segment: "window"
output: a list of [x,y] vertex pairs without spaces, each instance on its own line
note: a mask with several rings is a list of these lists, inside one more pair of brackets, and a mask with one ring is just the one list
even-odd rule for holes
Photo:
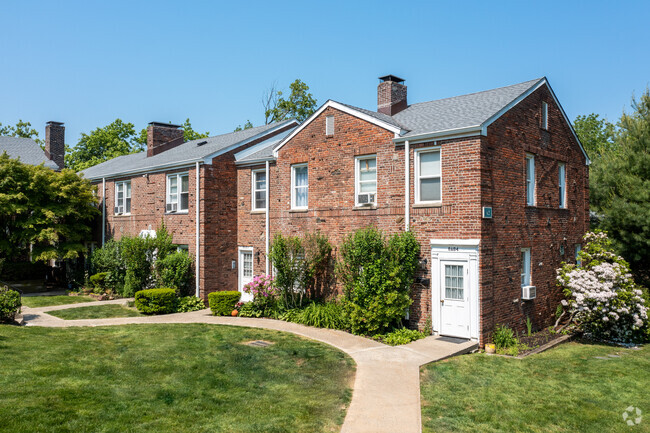
[[428,203],[441,201],[441,154],[439,148],[434,150],[424,150],[416,152],[416,175],[416,203]]
[[356,168],[355,172],[356,184],[356,195],[355,206],[371,205],[376,203],[377,179],[376,155],[371,156],[356,157]]
[[559,177],[559,208],[566,208],[566,163],[559,163],[558,169]]
[[266,175],[266,170],[254,170],[252,173],[252,210],[266,210],[266,192],[267,188]]
[[186,244],[177,244],[179,245],[175,245],[177,253],[178,252],[182,252],[189,253],[189,246]]
[[460,300],[464,299],[463,266],[461,265],[445,265],[445,299],[451,299]]
[[541,127],[546,130],[548,130],[548,105],[546,102],[542,102],[542,110],[541,123]]
[[531,285],[531,252],[530,248],[523,248],[521,251],[521,285],[522,287]]
[[576,244],[574,248],[574,253],[576,264],[579,266],[583,265],[582,264],[581,260],[579,258],[579,254],[581,250],[581,244]]
[[166,212],[186,212],[188,209],[189,187],[189,176],[186,172],[185,174],[173,174],[167,176],[167,191]]
[[334,134],[334,116],[327,116],[326,119],[326,135],[329,136],[333,136]]
[[526,156],[526,200],[528,206],[535,206],[535,164],[534,155],[528,154]]
[[307,209],[308,205],[308,168],[307,164],[292,165],[292,201],[291,205],[292,209]]
[[117,182],[115,188],[115,214],[130,214],[131,210],[131,181],[125,181],[123,182]]

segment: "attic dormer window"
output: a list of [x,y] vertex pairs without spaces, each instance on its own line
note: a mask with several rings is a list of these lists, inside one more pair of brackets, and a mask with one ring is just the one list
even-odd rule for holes
[[326,135],[329,136],[333,136],[334,134],[334,116],[326,116]]

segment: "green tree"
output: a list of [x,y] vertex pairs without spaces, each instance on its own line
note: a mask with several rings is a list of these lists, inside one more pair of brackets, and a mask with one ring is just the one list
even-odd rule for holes
[[68,169],[57,172],[44,167],[24,164],[3,153],[0,157],[0,231],[4,234],[0,239],[0,258],[14,258],[25,254],[31,244],[31,256],[34,261],[44,261],[52,259],[74,259],[85,250],[84,242],[90,238],[91,232],[90,222],[99,213],[96,200],[91,183]]
[[143,150],[146,145],[146,139],[144,145],[137,139],[135,129],[133,124],[124,122],[119,118],[108,125],[95,129],[89,134],[82,133],[79,141],[75,147],[70,147],[66,146],[66,166],[75,171],[79,171],[119,156],[138,152]]
[[243,125],[238,125],[234,130],[234,132],[236,132],[253,128],[253,125],[250,120],[247,120],[243,127],[241,126]]
[[24,122],[20,119],[15,126],[9,126],[11,125],[4,126],[0,122],[0,136],[9,136],[26,138],[30,138],[39,144],[44,143],[38,137],[38,132],[32,127],[30,122]]
[[592,161],[596,162],[602,156],[616,150],[617,143],[615,139],[616,135],[615,125],[609,122],[605,119],[600,118],[598,114],[592,113],[588,115],[579,115],[575,120],[573,126],[579,138]]
[[615,151],[605,154],[592,169],[590,186],[591,192],[590,197],[593,210],[603,217],[598,227],[609,233],[617,250],[630,264],[633,271],[643,284],[650,284],[650,93],[647,89],[641,97],[632,101],[633,112],[629,114],[624,113],[620,119]]
[[317,105],[317,101],[309,91],[309,86],[298,78],[290,86],[291,93],[287,99],[284,98],[282,91],[276,90],[275,85],[272,85],[263,102],[265,114],[265,124],[268,124],[294,118],[301,122],[303,121],[316,111]]

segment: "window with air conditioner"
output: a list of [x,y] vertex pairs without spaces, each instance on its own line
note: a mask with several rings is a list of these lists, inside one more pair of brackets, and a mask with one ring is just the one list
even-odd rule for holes
[[131,181],[123,181],[121,182],[116,182],[115,187],[115,206],[114,213],[117,215],[130,214],[131,210]]
[[267,187],[266,170],[262,169],[263,170],[252,170],[252,210],[266,210],[266,193]]
[[559,163],[558,167],[559,183],[559,207],[563,209],[567,207],[566,201],[566,163]]
[[535,203],[536,198],[535,196],[536,192],[535,177],[535,159],[534,155],[530,154],[526,154],[525,164],[526,174],[526,202],[528,206],[535,206],[536,202]]
[[376,155],[364,156],[355,158],[355,177],[356,181],[355,194],[355,206],[371,206],[376,204],[377,184],[377,170]]
[[306,210],[308,207],[308,164],[296,164],[291,167],[291,180],[292,184],[291,193],[291,208],[295,210]]
[[522,299],[527,300],[534,299],[536,296],[536,287],[531,285],[531,273],[532,269],[531,262],[531,248],[522,248],[521,251],[521,277]]
[[434,149],[424,149],[416,151],[415,156],[415,177],[416,181],[415,186],[415,200],[416,204],[421,204],[440,203],[442,198],[441,195],[441,153],[439,147]]
[[167,176],[167,189],[166,212],[170,213],[179,212],[188,212],[189,196],[189,174],[185,173],[173,174]]

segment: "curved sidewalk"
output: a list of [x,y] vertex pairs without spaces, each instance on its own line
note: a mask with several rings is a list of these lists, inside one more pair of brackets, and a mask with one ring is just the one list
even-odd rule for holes
[[478,346],[475,342],[433,336],[402,346],[393,347],[341,331],[310,327],[283,321],[268,319],[212,316],[209,310],[157,316],[78,320],[63,320],[45,313],[49,311],[93,305],[124,303],[124,300],[117,300],[34,308],[23,307],[23,316],[27,326],[62,327],[103,326],[133,324],[180,323],[202,323],[260,328],[291,333],[328,344],[345,352],[353,358],[357,366],[352,399],[342,427],[341,433],[421,433],[421,420],[419,370],[421,365],[471,351]]

